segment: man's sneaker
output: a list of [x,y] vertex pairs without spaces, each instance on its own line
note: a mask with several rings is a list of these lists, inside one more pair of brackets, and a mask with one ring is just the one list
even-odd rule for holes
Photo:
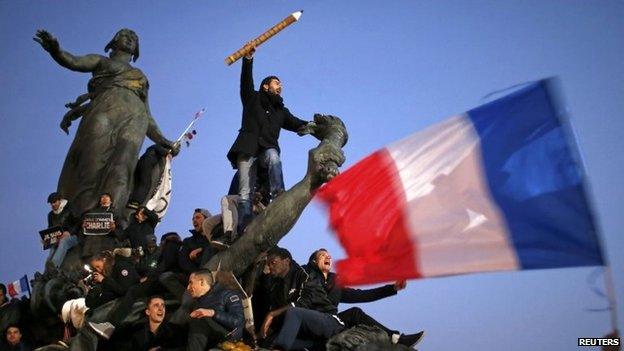
[[89,327],[97,334],[101,337],[107,340],[111,337],[115,329],[114,325],[108,322],[98,323],[88,322]]
[[413,334],[402,334],[400,335],[397,343],[409,347],[413,347],[421,341],[424,335],[424,331],[420,331],[420,332]]

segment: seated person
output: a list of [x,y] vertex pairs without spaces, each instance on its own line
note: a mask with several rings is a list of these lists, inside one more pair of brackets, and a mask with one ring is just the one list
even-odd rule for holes
[[178,258],[182,243],[180,236],[175,232],[169,232],[161,236],[159,249],[160,253],[158,260],[157,269],[158,279],[162,286],[172,293],[176,299],[181,299],[186,289],[186,285],[188,280],[187,276],[180,267]]
[[63,199],[59,193],[53,192],[48,197],[47,202],[51,205],[51,210],[48,214],[48,228],[61,227],[63,232],[57,243],[50,247],[49,254],[46,264],[48,270],[52,268],[58,269],[62,263],[68,250],[79,243],[78,237],[73,233],[71,232],[76,225],[77,221],[72,212],[71,207],[66,199]]
[[198,270],[201,266],[209,261],[215,253],[210,244],[209,233],[203,233],[202,223],[211,216],[210,212],[208,210],[199,208],[194,210],[192,221],[193,229],[190,230],[191,236],[184,239],[179,254],[179,265],[184,272],[188,274]]
[[[313,347],[317,344],[322,343],[344,329],[344,324],[337,316],[338,310],[331,302],[325,291],[316,281],[307,279],[307,274],[298,272],[293,277],[299,276],[299,279],[291,280],[287,279],[289,272],[293,272],[293,266],[290,254],[286,249],[278,249],[284,251],[283,256],[269,254],[270,259],[268,262],[271,275],[283,279],[275,281],[278,285],[274,288],[277,293],[281,291],[285,300],[290,302],[285,305],[268,313],[262,325],[261,335],[266,336],[274,320],[279,316],[284,315],[283,323],[272,343],[274,349],[287,350],[295,350]],[[296,281],[296,285],[289,285]]]
[[219,283],[215,283],[211,272],[207,270],[200,270],[190,275],[187,289],[194,303],[190,317],[187,350],[192,351],[203,351],[225,340],[234,341],[242,338],[245,320],[241,299],[237,292]]
[[92,277],[94,285],[88,292],[85,301],[87,307],[91,308],[95,308],[116,298],[124,296],[131,287],[139,283],[139,276],[135,269],[131,260],[121,256],[115,256],[107,250],[93,257],[90,261],[90,265],[93,269]]
[[5,285],[1,283],[0,284],[0,308],[6,306],[4,305],[8,305],[10,301],[8,298],[7,293],[7,289]]
[[[304,266],[309,275],[309,279],[315,282],[322,287],[332,304],[337,309],[339,302],[352,303],[372,302],[386,297],[396,295],[398,291],[403,290],[406,286],[406,281],[398,281],[395,283],[372,289],[355,289],[347,287],[340,287],[337,283],[337,275],[331,272],[332,263],[332,259],[329,253],[326,249],[321,248],[313,252],[310,257],[308,264]],[[352,327],[359,324],[378,327],[386,332],[389,336],[392,342],[404,345],[408,347],[412,347],[418,343],[424,335],[424,330],[414,334],[403,334],[395,330],[391,330],[374,319],[365,313],[358,307],[354,307],[341,312],[337,316],[345,323],[346,327]]]
[[145,323],[136,331],[132,334],[132,350],[137,351],[146,351],[155,349],[164,350],[184,350],[184,339],[181,335],[183,330],[165,320],[166,308],[164,299],[159,296],[155,295],[148,298],[145,311],[147,317]]
[[0,344],[0,351],[29,351],[33,349],[22,340],[22,334],[19,326],[15,324],[10,324],[6,329],[4,333],[4,337],[3,344]]
[[129,239],[132,248],[136,249],[141,246],[144,254],[147,250],[147,237],[154,234],[154,230],[159,221],[158,215],[152,211],[143,206],[139,206],[136,210],[130,221],[130,223],[127,228],[123,232],[121,239],[124,240]]
[[141,278],[142,282],[149,278],[157,281],[160,273],[158,266],[159,261],[162,253],[160,248],[157,244],[157,240],[155,235],[151,234],[146,236],[145,241],[146,245],[141,254],[138,258],[138,262],[136,264],[136,269]]
[[[101,194],[98,206],[97,206],[83,214],[82,229],[82,258],[88,258],[106,250],[111,250],[119,246],[116,240],[121,237],[123,232],[118,225],[112,198],[109,193]],[[113,221],[111,224],[110,231],[104,235],[86,235],[84,229],[86,225],[85,216],[91,213],[109,213],[113,215]]]

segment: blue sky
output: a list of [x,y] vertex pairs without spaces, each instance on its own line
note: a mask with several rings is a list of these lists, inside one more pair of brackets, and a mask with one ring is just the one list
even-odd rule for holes
[[[197,127],[198,137],[174,162],[174,191],[172,207],[156,234],[172,230],[183,233],[189,228],[192,209],[203,206],[217,213],[220,198],[226,191],[233,172],[225,157],[240,124],[241,107],[238,92],[240,63],[227,67],[223,58],[291,12],[304,8],[302,19],[258,49],[255,62],[255,82],[272,73],[282,78],[284,102],[296,116],[309,120],[316,111],[341,116],[351,134],[345,150],[348,166],[378,148],[453,115],[478,106],[486,94],[519,83],[552,76],[559,76],[589,178],[590,194],[602,232],[605,251],[612,264],[617,296],[624,291],[623,185],[622,174],[624,87],[624,1],[283,1],[58,1],[0,1],[0,68],[0,134],[3,151],[0,155],[0,238],[0,281],[7,282],[42,269],[46,253],[41,252],[37,231],[46,226],[47,196],[54,189],[76,125],[67,137],[57,126],[66,110],[63,105],[85,91],[89,76],[60,68],[31,38],[39,27],[48,30],[58,38],[63,48],[75,54],[100,53],[117,30],[127,26],[140,36],[141,55],[136,64],[150,79],[150,107],[163,132],[172,139],[178,136],[194,112],[205,106],[207,111]],[[593,290],[604,290],[603,278],[595,268],[568,269],[484,274],[413,281],[398,296],[361,306],[390,327],[409,332],[426,329],[427,333],[420,350],[497,350],[503,346],[508,350],[575,350],[578,337],[598,337],[610,331],[609,312],[594,312],[606,307],[608,302]],[[325,246],[337,257],[344,255],[329,231],[321,206],[312,203],[282,244],[292,250],[296,260],[305,261],[312,250]],[[305,172],[307,150],[317,145],[315,139],[284,132],[280,140],[287,188],[297,182]],[[624,311],[620,300],[619,315]]]

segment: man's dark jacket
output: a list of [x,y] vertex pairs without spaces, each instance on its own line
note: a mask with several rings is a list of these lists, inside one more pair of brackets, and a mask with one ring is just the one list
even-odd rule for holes
[[264,149],[274,148],[280,151],[278,141],[281,128],[292,131],[296,131],[307,123],[292,115],[288,109],[284,107],[280,97],[263,91],[255,91],[252,70],[253,60],[243,59],[242,65],[240,93],[243,107],[242,121],[238,136],[226,156],[236,169],[238,155],[247,156],[256,156],[258,152]]
[[143,247],[143,251],[146,252],[147,248],[147,237],[154,234],[154,230],[159,221],[158,215],[155,212],[145,208],[143,211],[147,219],[141,223],[139,223],[133,214],[130,223],[119,239],[124,240],[129,239],[132,248]]
[[308,275],[302,267],[293,260],[291,260],[290,269],[284,278],[271,277],[270,282],[269,298],[270,304],[270,310],[275,310],[298,300],[304,287],[304,285],[308,279]]
[[[189,230],[192,236],[184,239],[180,250],[178,263],[183,272],[190,274],[200,269],[202,263],[202,259],[206,260],[214,254],[214,250],[210,245],[210,241],[201,233],[194,230]],[[190,252],[199,248],[203,248],[202,252],[197,257],[195,260],[191,260],[189,256]]]
[[77,224],[78,220],[73,214],[71,205],[68,201],[65,205],[61,212],[57,214],[52,211],[49,212],[47,217],[48,221],[48,228],[59,226],[66,230],[73,230],[74,226]]
[[184,331],[178,326],[167,321],[163,321],[154,334],[149,330],[149,323],[144,323],[137,331],[132,334],[132,351],[147,351],[153,348],[159,347],[161,351],[178,350],[185,350],[184,344],[185,338],[180,336]]
[[338,286],[336,280],[337,274],[330,272],[326,279],[314,261],[309,261],[304,267],[309,276],[309,280],[320,286],[333,306],[337,309],[339,302],[350,303],[357,303],[370,302],[398,294],[392,284],[386,285],[381,287],[370,289],[356,289]]
[[101,284],[98,284],[90,290],[85,299],[85,304],[90,308],[95,308],[103,304],[116,298],[124,296],[133,285],[139,284],[140,277],[135,268],[133,263],[130,259],[120,256],[115,256],[115,262],[109,275],[105,277]]
[[242,338],[245,320],[241,298],[236,291],[224,288],[221,284],[217,283],[204,295],[198,298],[195,302],[194,309],[204,308],[207,309],[213,309],[215,313],[212,319],[229,331],[231,335],[228,339],[237,340]]

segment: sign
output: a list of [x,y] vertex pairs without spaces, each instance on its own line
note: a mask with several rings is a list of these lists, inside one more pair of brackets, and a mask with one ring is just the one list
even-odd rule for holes
[[39,231],[43,244],[43,250],[47,250],[52,246],[56,245],[60,239],[63,233],[62,227],[56,226]]
[[85,235],[107,235],[111,231],[112,223],[114,222],[112,213],[87,213],[84,218],[83,227]]

